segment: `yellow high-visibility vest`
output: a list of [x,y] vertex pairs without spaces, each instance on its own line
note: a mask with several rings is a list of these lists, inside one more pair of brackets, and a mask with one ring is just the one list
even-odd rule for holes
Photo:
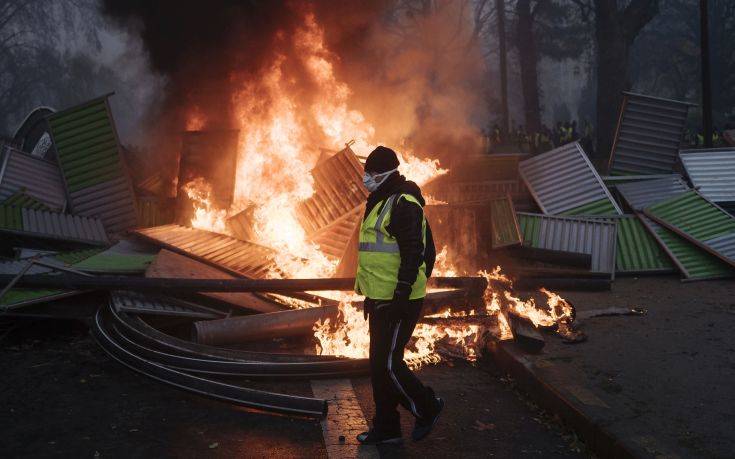
[[[391,300],[397,283],[397,278],[401,259],[398,245],[396,239],[388,233],[387,228],[391,219],[391,211],[394,205],[402,198],[421,207],[420,202],[410,194],[395,194],[375,205],[361,224],[359,236],[358,264],[355,287],[355,292],[369,298],[379,300]],[[410,299],[418,299],[426,296],[426,265],[423,261],[419,269],[417,278],[412,287]],[[423,216],[422,227],[422,238],[425,250],[426,244],[426,220]]]

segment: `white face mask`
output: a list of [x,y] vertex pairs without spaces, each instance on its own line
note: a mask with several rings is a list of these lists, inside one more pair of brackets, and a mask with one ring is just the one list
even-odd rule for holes
[[397,168],[383,173],[372,175],[374,174],[369,173],[364,173],[363,178],[363,182],[368,191],[372,193],[379,188],[379,187],[391,174],[397,170]]

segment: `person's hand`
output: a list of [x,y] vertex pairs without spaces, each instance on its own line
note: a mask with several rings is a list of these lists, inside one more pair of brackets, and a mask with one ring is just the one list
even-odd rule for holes
[[374,309],[375,306],[373,302],[366,299],[367,300],[363,302],[363,310],[364,320],[368,320],[370,314],[373,313]]
[[393,302],[395,306],[401,307],[406,304],[409,300],[412,289],[411,285],[405,282],[399,281],[398,282],[394,291],[393,298],[392,302]]

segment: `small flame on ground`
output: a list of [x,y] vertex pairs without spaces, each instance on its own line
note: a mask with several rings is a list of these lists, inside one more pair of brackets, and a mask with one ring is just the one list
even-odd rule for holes
[[[524,301],[512,295],[509,290],[495,291],[496,280],[510,286],[510,279],[503,274],[500,267],[496,267],[492,272],[482,271],[477,274],[488,278],[488,286],[484,294],[484,310],[478,313],[474,310],[453,312],[449,310],[431,317],[458,318],[477,316],[494,316],[497,320],[497,329],[489,330],[475,323],[438,325],[421,323],[417,325],[410,344],[405,354],[405,360],[413,369],[427,363],[437,363],[443,359],[437,350],[442,342],[447,342],[450,348],[458,350],[462,357],[470,361],[475,360],[484,344],[482,338],[486,331],[494,333],[497,339],[504,340],[513,338],[510,326],[502,308],[507,308],[520,316],[527,317],[537,326],[550,326],[571,318],[573,309],[569,303],[557,294],[544,289],[539,290],[547,296],[547,303],[545,307],[538,307],[533,298]],[[361,311],[349,301],[341,301],[340,306],[340,315],[337,323],[332,323],[328,320],[316,323],[314,327],[314,335],[319,342],[316,352],[326,355],[333,355],[352,358],[367,358],[369,350],[369,329]],[[444,274],[452,272],[450,268],[445,268]],[[446,247],[439,252],[445,257]]]

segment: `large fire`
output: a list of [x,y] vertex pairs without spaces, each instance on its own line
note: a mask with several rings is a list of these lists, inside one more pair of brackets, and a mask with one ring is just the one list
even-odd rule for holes
[[[350,107],[351,89],[334,75],[333,63],[336,58],[325,46],[324,33],[311,14],[306,13],[301,26],[292,37],[295,56],[276,54],[259,76],[234,77],[237,89],[233,95],[236,124],[240,131],[234,202],[230,209],[218,209],[213,204],[210,185],[200,178],[182,186],[194,204],[193,227],[227,234],[226,219],[249,206],[254,209],[252,223],[257,243],[276,249],[276,269],[269,276],[297,278],[328,277],[334,274],[337,262],[327,257],[316,244],[309,241],[296,216],[296,205],[314,194],[313,179],[310,172],[317,162],[321,152],[312,144],[316,138],[328,149],[341,150],[346,140],[355,140],[351,147],[358,156],[365,156],[383,140],[361,112]],[[360,300],[354,295],[330,291],[329,296],[340,300],[340,319],[338,323],[316,323],[314,329],[320,353],[357,358],[366,357],[369,349],[368,326],[360,310],[352,304]],[[498,325],[494,332],[500,340],[511,337],[510,327],[501,311],[505,306],[530,319],[537,325],[548,325],[571,313],[571,308],[563,299],[546,290],[550,307],[538,308],[532,300],[524,301],[506,293],[487,288],[484,311],[446,312],[440,317],[497,316]],[[484,328],[477,324],[450,325],[418,324],[407,359],[412,365],[439,361],[438,344],[447,341],[471,361],[477,354]],[[418,158],[402,147],[400,172],[421,185],[446,172],[436,160]],[[307,72],[317,92],[305,116],[296,83],[285,70],[294,58]],[[446,263],[446,247],[438,253],[435,275],[453,276],[462,271]],[[192,107],[186,127],[201,129],[206,127],[206,119],[198,107]],[[479,273],[491,279],[502,277],[498,268],[492,272]]]

